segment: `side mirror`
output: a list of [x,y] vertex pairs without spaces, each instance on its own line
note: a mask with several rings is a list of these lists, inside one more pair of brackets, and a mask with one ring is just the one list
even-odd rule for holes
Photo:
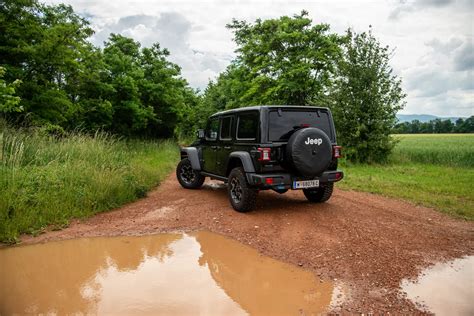
[[205,137],[205,131],[203,129],[199,129],[197,133],[198,140],[199,139],[204,139]]

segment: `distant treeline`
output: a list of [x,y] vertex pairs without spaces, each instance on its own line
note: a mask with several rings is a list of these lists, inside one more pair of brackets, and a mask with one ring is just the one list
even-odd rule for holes
[[454,124],[450,119],[435,119],[428,122],[421,122],[418,120],[414,120],[411,122],[405,122],[396,124],[394,128],[394,134],[408,134],[431,133],[474,133],[474,116],[470,117],[466,119],[458,118]]

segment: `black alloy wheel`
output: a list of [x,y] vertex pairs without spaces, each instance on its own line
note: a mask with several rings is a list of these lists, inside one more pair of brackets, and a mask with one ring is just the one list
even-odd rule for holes
[[257,193],[258,195],[258,190],[250,186],[247,181],[243,168],[239,167],[233,169],[230,173],[228,179],[228,194],[230,202],[234,209],[239,212],[248,212],[255,208]]
[[193,189],[201,187],[204,182],[205,178],[197,171],[193,169],[190,160],[187,158],[183,158],[180,162],[177,167],[176,171],[176,175],[178,180],[182,187],[189,189]]

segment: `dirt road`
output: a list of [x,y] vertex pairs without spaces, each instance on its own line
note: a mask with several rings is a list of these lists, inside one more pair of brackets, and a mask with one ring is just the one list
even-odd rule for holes
[[346,284],[350,297],[342,306],[338,307],[334,311],[361,313],[378,312],[413,313],[417,307],[400,295],[399,284],[403,278],[414,277],[424,268],[435,262],[474,254],[474,223],[453,219],[428,208],[419,207],[409,203],[370,194],[337,190],[329,202],[324,204],[309,204],[301,192],[295,191],[281,195],[273,192],[260,192],[257,204],[257,210],[246,214],[237,213],[230,207],[224,186],[218,182],[207,181],[201,190],[185,190],[180,187],[174,176],[170,175],[160,186],[143,199],[116,210],[98,215],[85,221],[74,221],[66,230],[49,232],[36,237],[23,236],[24,244],[89,236],[139,235],[162,232],[208,230],[222,234],[254,247],[263,254],[301,266],[312,271],[323,279],[336,279]]

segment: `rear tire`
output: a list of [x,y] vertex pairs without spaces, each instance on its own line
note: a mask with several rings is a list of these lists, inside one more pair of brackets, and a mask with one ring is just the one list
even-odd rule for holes
[[176,170],[176,174],[178,181],[183,188],[189,189],[193,189],[200,188],[205,181],[205,177],[203,176],[197,171],[193,169],[190,161],[188,158],[184,158],[179,162]]
[[228,178],[228,196],[231,204],[234,209],[239,212],[249,212],[255,208],[256,200],[258,192],[256,189],[250,187],[246,179],[245,173],[242,168],[240,167],[232,169]]
[[312,189],[303,189],[303,192],[306,197],[310,202],[319,203],[326,202],[331,196],[333,192],[334,183],[329,183],[324,186],[324,187]]

